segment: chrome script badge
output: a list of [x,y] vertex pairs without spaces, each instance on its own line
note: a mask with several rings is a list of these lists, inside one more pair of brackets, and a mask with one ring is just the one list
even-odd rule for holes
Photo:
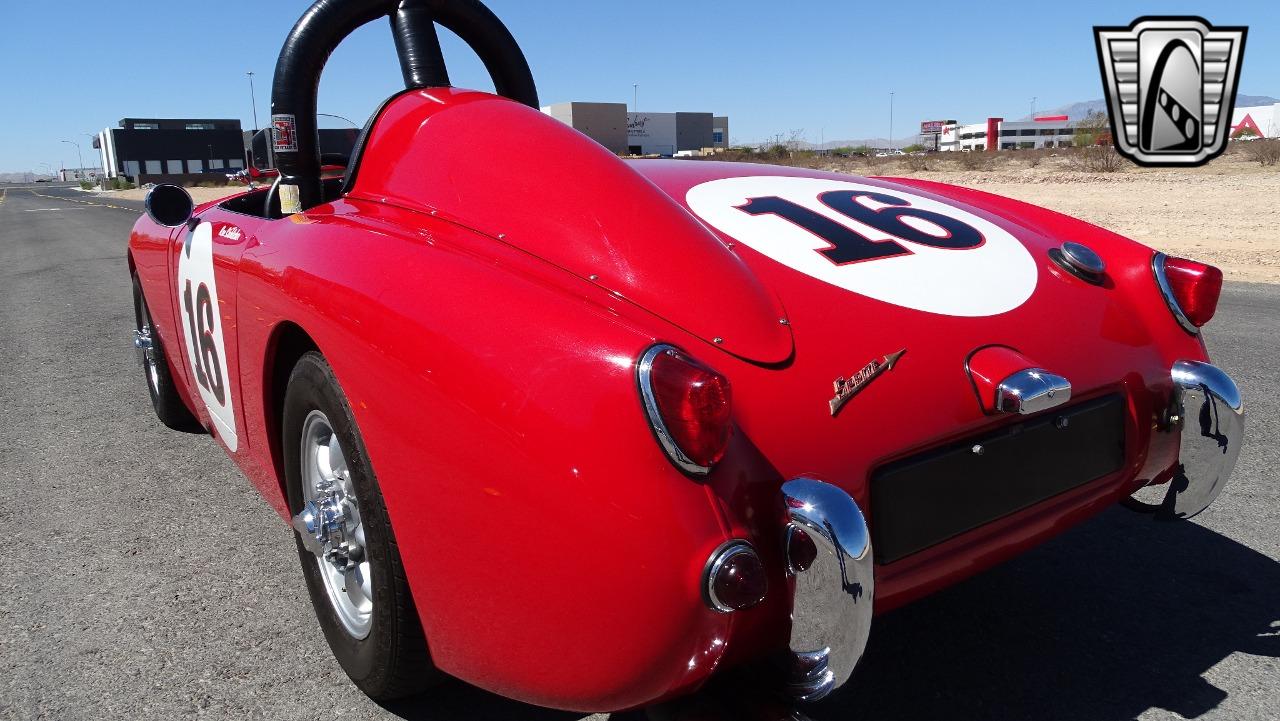
[[844,404],[859,391],[886,370],[890,370],[902,355],[906,352],[905,348],[897,352],[889,354],[880,359],[874,359],[849,378],[840,377],[834,381],[835,397],[829,401],[831,415],[835,416]]
[[1117,150],[1124,156],[1143,166],[1200,166],[1223,152],[1226,146],[1247,30],[1243,27],[1214,27],[1199,17],[1141,17],[1128,27],[1094,27],[1095,36],[1112,133]]

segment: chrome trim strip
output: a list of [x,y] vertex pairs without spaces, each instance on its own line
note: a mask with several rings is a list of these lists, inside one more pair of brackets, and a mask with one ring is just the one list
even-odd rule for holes
[[[799,701],[817,701],[847,682],[865,650],[871,626],[874,594],[874,567],[870,533],[861,510],[848,494],[831,484],[808,478],[797,478],[782,484],[782,498],[786,524],[782,538],[789,577],[794,579],[791,602],[792,620],[785,665],[787,693]],[[813,543],[802,563],[791,560],[790,547],[796,529],[803,531]]]
[[1028,415],[1064,404],[1071,399],[1071,382],[1064,377],[1051,373],[1039,368],[1032,368],[1016,372],[1000,382],[996,390],[996,409],[1001,412]]
[[637,377],[641,398],[648,421],[653,432],[669,459],[682,471],[693,476],[705,476],[711,471],[710,466],[699,465],[687,456],[672,437],[661,417],[652,386],[652,367],[654,359],[660,354],[668,351],[681,352],[673,346],[659,343],[650,347],[642,354],[637,364]]
[[1156,282],[1167,305],[1177,321],[1182,328],[1193,335],[1199,335],[1199,329],[1189,320],[1180,306],[1174,295],[1166,273],[1166,265],[1167,255],[1158,251],[1152,258],[1152,269]]

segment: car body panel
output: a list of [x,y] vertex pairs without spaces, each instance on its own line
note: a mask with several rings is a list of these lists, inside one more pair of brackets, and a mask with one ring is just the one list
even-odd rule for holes
[[[778,499],[782,482],[803,475],[836,485],[869,510],[869,479],[874,469],[916,453],[1021,422],[1018,416],[986,414],[965,369],[969,355],[992,343],[1011,347],[1072,382],[1074,403],[1118,392],[1125,398],[1125,464],[1121,470],[876,569],[876,610],[883,612],[989,567],[1081,521],[1151,480],[1167,479],[1178,457],[1177,435],[1154,430],[1173,389],[1168,370],[1177,359],[1204,359],[1203,343],[1176,325],[1150,274],[1151,249],[1080,221],[985,193],[909,179],[868,179],[787,168],[694,161],[620,161],[554,120],[509,101],[470,91],[407,92],[393,100],[374,124],[350,193],[296,215],[267,221],[211,204],[198,209],[200,221],[244,231],[216,265],[226,313],[240,443],[232,457],[278,513],[290,516],[281,481],[276,357],[289,333],[303,332],[331,364],[351,407],[386,503],[433,658],[443,670],[508,697],[577,711],[622,710],[696,688],[720,665],[757,659],[777,648],[789,625]],[[1016,239],[1034,278],[1034,292],[999,313],[967,316],[925,311],[852,292],[785,265],[687,209],[692,188],[741,176],[849,183],[943,205]],[[689,479],[668,462],[647,424],[637,391],[634,361],[655,341],[681,347],[731,380],[735,428],[726,457],[705,480]],[[702,567],[715,548],[732,537],[750,540],[770,570],[770,591],[762,605],[728,615],[710,611],[701,598]],[[181,348],[181,305],[167,255],[181,239],[143,218],[129,247],[165,347]],[[1104,282],[1095,286],[1054,265],[1047,252],[1066,239],[1088,244],[1108,263]],[[904,347],[907,351],[834,414],[829,405],[835,380]],[[202,400],[182,383],[193,408]]]

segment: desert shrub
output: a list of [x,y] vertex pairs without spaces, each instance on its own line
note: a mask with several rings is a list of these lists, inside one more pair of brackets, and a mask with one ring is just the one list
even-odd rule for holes
[[90,181],[86,180],[80,180],[80,187],[85,190],[91,190],[94,186]]
[[1077,171],[1098,173],[1115,172],[1123,167],[1123,159],[1109,142],[1105,143],[1074,148],[1069,157],[1069,164],[1072,169]]
[[928,156],[921,154],[910,154],[901,158],[903,162],[910,171],[928,171]]
[[974,151],[972,152],[958,152],[959,157],[958,161],[961,167],[966,170],[991,170],[991,155],[983,151]]
[[1042,148],[1025,150],[1019,153],[1019,158],[1026,161],[1029,167],[1034,168],[1039,166],[1050,153],[1047,149]]
[[1280,139],[1259,139],[1246,143],[1246,153],[1250,160],[1255,161],[1264,166],[1274,166],[1280,163]]
[[122,177],[116,177],[111,180],[110,187],[114,190],[126,190],[133,189],[136,187],[133,183]]

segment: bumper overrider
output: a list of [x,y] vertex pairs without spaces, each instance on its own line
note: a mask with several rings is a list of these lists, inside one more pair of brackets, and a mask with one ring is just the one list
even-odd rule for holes
[[792,596],[792,621],[785,664],[787,694],[800,701],[817,701],[846,683],[863,654],[871,627],[874,591],[873,562],[870,533],[861,510],[849,495],[829,483],[799,477],[782,485],[785,520],[783,543]]
[[1178,465],[1164,492],[1164,497],[1157,506],[1138,508],[1154,511],[1156,518],[1162,520],[1189,518],[1204,510],[1220,495],[1235,466],[1242,446],[1244,431],[1244,412],[1239,391],[1233,380],[1222,370],[1208,363],[1182,360],[1175,363],[1170,370],[1174,388],[1168,419],[1168,429],[1180,435],[1180,448]]

